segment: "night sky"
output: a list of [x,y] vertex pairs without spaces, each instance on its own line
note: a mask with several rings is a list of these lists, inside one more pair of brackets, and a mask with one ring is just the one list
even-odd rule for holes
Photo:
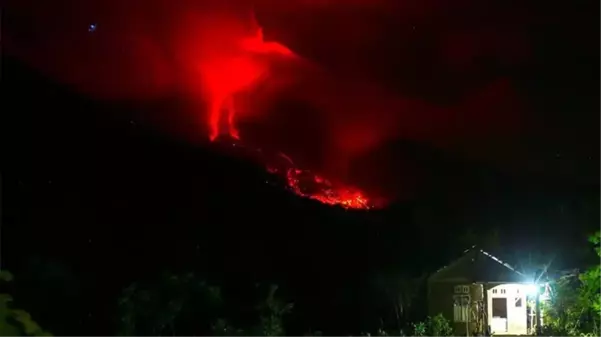
[[[551,2],[338,0],[240,1],[18,1],[6,2],[2,20],[2,110],[7,119],[3,174],[2,267],[30,276],[33,261],[58,261],[78,275],[83,311],[90,313],[68,332],[106,334],[110,319],[110,298],[128,282],[162,268],[184,269],[191,265],[221,280],[224,270],[248,280],[275,279],[304,294],[348,278],[378,269],[395,266],[425,273],[464,249],[454,237],[469,229],[502,231],[508,248],[523,250],[568,251],[590,229],[599,227],[599,56],[598,1]],[[227,44],[253,29],[253,23],[263,27],[265,39],[279,42],[296,54],[294,58],[263,56],[251,59],[269,71],[261,83],[247,87],[239,96],[238,126],[243,141],[254,146],[284,152],[303,165],[387,200],[387,208],[367,212],[349,211],[296,197],[279,186],[266,185],[267,173],[259,166],[208,141],[207,96],[195,61],[230,52]],[[324,283],[303,281],[308,274],[319,274]],[[425,259],[420,265],[410,258],[416,248]],[[40,309],[41,322],[53,320]]]

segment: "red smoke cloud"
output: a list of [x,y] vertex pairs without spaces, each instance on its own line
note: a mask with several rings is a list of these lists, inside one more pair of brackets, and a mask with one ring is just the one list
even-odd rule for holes
[[[407,23],[420,22],[430,14],[440,15],[442,4],[426,6],[395,5],[385,1],[352,1],[342,5],[333,1],[260,1],[254,4],[265,18],[267,34],[289,39],[281,44],[265,41],[253,14],[253,5],[246,1],[55,1],[42,7],[36,2],[23,0],[12,4],[6,11],[4,40],[8,52],[27,60],[45,72],[87,93],[101,98],[124,99],[151,99],[183,93],[195,101],[199,120],[208,122],[209,136],[213,138],[221,131],[224,107],[230,115],[235,111],[240,120],[266,121],[282,114],[302,121],[303,116],[292,116],[287,111],[275,111],[274,101],[290,100],[304,102],[315,112],[305,118],[319,124],[320,136],[301,130],[303,123],[288,127],[275,142],[286,143],[285,137],[308,148],[303,151],[321,153],[317,160],[331,173],[343,176],[350,160],[394,139],[402,138],[427,142],[439,147],[463,149],[468,142],[486,143],[519,127],[520,102],[508,78],[495,78],[444,104],[430,103],[423,99],[406,97],[378,83],[377,78],[368,79],[373,63],[384,63],[412,52],[409,38],[398,42],[402,50],[364,62],[379,49],[391,50],[391,46],[378,40],[377,13],[403,9]],[[469,67],[469,61],[481,54],[512,48],[490,42],[486,50],[479,48],[481,38],[454,34],[433,43],[432,51],[441,50],[446,64],[457,68]],[[346,21],[331,22],[332,27],[311,26],[310,15],[304,15],[305,35],[281,33],[287,28],[296,29],[282,19],[278,23],[275,17],[285,18],[296,9],[300,13],[346,13]],[[507,52],[508,62],[520,62],[525,53]],[[238,137],[238,129],[230,122],[231,135]],[[88,25],[97,24],[96,31],[88,32]],[[361,11],[372,18],[361,20]],[[316,63],[294,55],[295,51]],[[322,58],[315,56],[320,53],[334,56]],[[254,133],[250,128],[240,132]],[[68,10],[72,15],[61,16]],[[404,75],[402,66],[398,76]]]
[[182,64],[188,65],[189,69],[187,75],[193,87],[200,87],[198,95],[204,97],[208,105],[208,118],[210,129],[209,139],[213,140],[221,133],[220,125],[223,109],[227,114],[227,132],[234,138],[239,139],[239,132],[234,124],[237,110],[235,95],[248,91],[257,86],[259,81],[266,80],[270,77],[270,64],[273,58],[282,57],[293,60],[295,55],[286,47],[275,42],[265,42],[262,28],[255,22],[253,13],[249,11],[246,20],[239,22],[226,14],[214,13],[209,16],[196,14],[191,17],[188,25],[183,25],[184,29],[179,36],[186,36],[177,50],[182,54]]

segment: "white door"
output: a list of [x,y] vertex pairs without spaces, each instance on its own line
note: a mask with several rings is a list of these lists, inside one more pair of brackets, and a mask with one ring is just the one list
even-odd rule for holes
[[489,324],[491,329],[491,333],[511,335],[523,335],[527,334],[527,320],[526,299],[525,292],[522,284],[504,284],[495,287],[487,291],[488,301],[488,310]]
[[508,333],[508,307],[507,298],[500,297],[496,297],[491,300],[492,307],[491,310],[492,314],[491,327],[491,333],[496,334]]

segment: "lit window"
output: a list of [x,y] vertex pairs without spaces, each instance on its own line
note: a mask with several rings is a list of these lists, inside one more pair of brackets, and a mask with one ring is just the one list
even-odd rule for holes
[[460,305],[461,304],[457,304],[455,305],[454,306],[454,321],[457,322],[467,322],[469,309],[468,306]]
[[454,322],[468,322],[469,308],[469,297],[467,296],[454,296]]

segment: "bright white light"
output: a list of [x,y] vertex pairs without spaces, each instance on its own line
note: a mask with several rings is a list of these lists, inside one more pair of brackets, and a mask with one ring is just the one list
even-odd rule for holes
[[538,289],[537,285],[533,284],[528,284],[530,285],[526,285],[526,291],[527,295],[531,295],[533,296],[537,294],[538,293]]

